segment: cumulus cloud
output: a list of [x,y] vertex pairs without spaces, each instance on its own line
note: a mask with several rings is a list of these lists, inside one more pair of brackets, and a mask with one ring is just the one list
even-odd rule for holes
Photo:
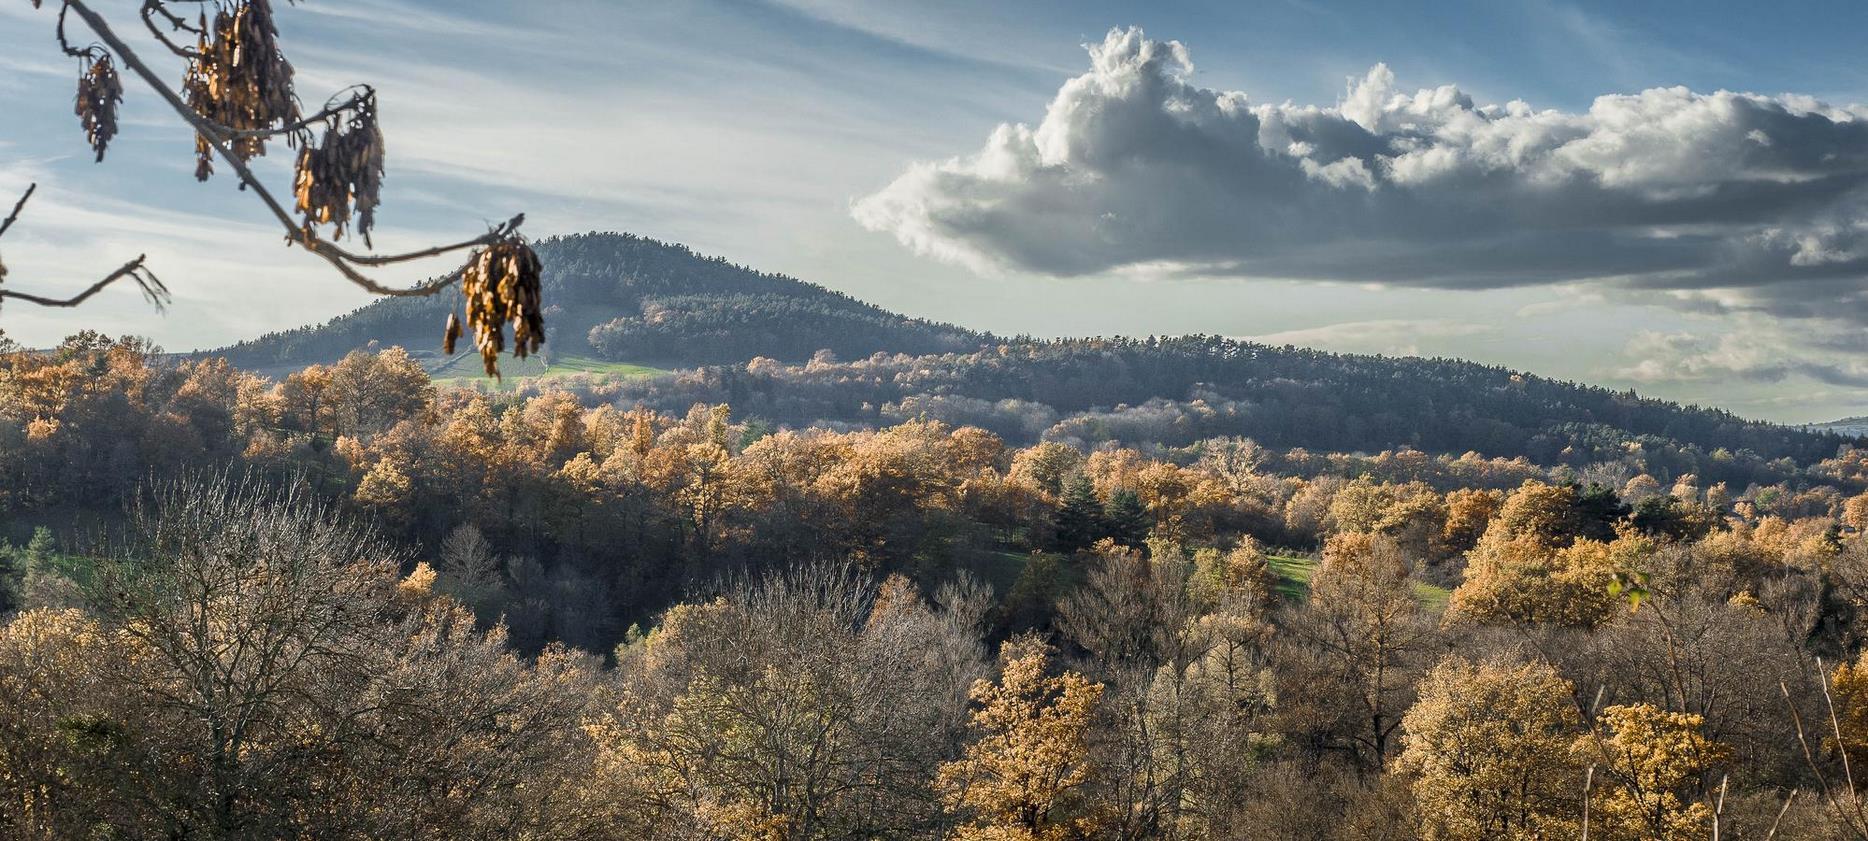
[[971,155],[913,165],[885,188],[852,204],[855,219],[921,253],[983,269],[1008,268],[1065,276],[1168,263],[1190,273],[1465,288],[1581,283],[1648,295],[1680,305],[1794,316],[1868,310],[1868,107],[1830,105],[1807,97],[1664,88],[1600,97],[1582,113],[1536,109],[1522,101],[1483,105],[1452,85],[1404,93],[1387,66],[1376,65],[1333,106],[1254,103],[1243,93],[1198,87],[1187,47],[1130,28],[1089,46],[1090,71],[1065,82],[1036,126],[1003,124]]

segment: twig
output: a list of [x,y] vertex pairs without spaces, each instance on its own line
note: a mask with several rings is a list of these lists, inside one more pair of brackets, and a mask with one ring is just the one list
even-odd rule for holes
[[186,23],[185,19],[171,12],[158,0],[146,0],[140,10],[140,14],[151,35],[177,56],[191,60],[200,57],[200,52],[176,44],[157,27],[151,14],[159,14],[164,17],[172,30],[200,34],[201,30]]
[[1802,751],[1823,795],[1838,819],[1842,821],[1856,838],[1868,838],[1863,829],[1857,826],[1844,809],[1815,759],[1814,753],[1807,739],[1806,731],[1799,712],[1785,682],[1780,680],[1780,690],[1787,703]]
[[1830,719],[1848,790],[1852,792],[1856,790],[1847,750],[1843,747],[1844,740],[1829,685],[1828,673],[1821,657],[1817,657],[1818,679]]
[[46,307],[74,307],[118,280],[128,277],[136,281],[144,296],[160,311],[170,299],[170,293],[166,286],[144,267],[145,255],[140,255],[82,291],[69,299],[57,299],[0,288],[0,299],[16,299]]
[[[68,299],[57,299],[0,288],[0,299],[12,298],[47,307],[74,307],[116,281],[126,277],[136,280],[145,297],[160,311],[170,299],[169,289],[145,267],[145,254],[139,256],[98,281],[82,292]],[[31,184],[16,202],[7,216],[0,223],[0,237],[4,235],[19,218],[23,208],[36,191],[36,182]]]
[[36,191],[37,183],[30,183],[26,190],[17,201],[9,214],[0,224],[0,236],[4,236],[6,232],[17,220],[23,207]]

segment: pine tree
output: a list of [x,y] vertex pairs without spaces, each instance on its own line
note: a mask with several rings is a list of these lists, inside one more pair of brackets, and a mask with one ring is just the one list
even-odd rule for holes
[[1061,551],[1072,552],[1086,548],[1108,534],[1102,507],[1095,494],[1094,488],[1088,477],[1079,475],[1067,485],[1062,501],[1053,518],[1057,546]]
[[1103,513],[1107,535],[1123,545],[1140,546],[1146,539],[1152,524],[1152,518],[1135,491],[1124,488],[1115,491]]

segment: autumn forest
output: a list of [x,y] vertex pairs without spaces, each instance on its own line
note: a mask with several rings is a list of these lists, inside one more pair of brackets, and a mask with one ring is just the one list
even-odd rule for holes
[[[1187,44],[1079,17],[1105,4],[673,3],[515,4],[416,0],[0,0],[0,222],[0,604],[0,841],[468,839],[735,841],[1868,841],[1868,420],[1766,422],[1868,397],[1860,317],[1868,310],[1868,107],[1731,91],[1738,56],[1682,60],[1701,43],[1651,51],[1717,87],[1702,95],[1628,56],[1637,11],[1604,23],[1564,2],[1475,4],[1445,16],[1295,3],[1218,10],[1145,3],[1123,13],[1177,23],[1249,70],[1196,76]],[[1491,49],[1550,86],[1607,69],[1642,92],[1486,104],[1451,84],[1402,94],[1385,62],[1337,86],[1339,54],[1380,48],[1454,68]],[[563,233],[601,224],[662,232],[824,280],[822,286],[630,232]],[[1826,21],[1795,35],[1831,90],[1853,78],[1812,57],[1848,25]],[[1770,27],[1701,23],[1658,26],[1705,43]],[[1057,84],[1056,33],[1089,56],[1089,70]],[[1203,87],[1234,76],[1264,83],[1274,97]],[[939,151],[994,124],[978,153]],[[1328,76],[1333,106],[1294,100]],[[1039,120],[1013,121],[1024,98],[1049,103]]]
[[[1743,485],[1677,470],[1691,452],[1630,438],[1615,456],[1575,466],[1478,453],[1324,453],[1220,436],[1183,444],[1011,443],[993,431],[921,417],[857,428],[777,425],[716,402],[660,413],[578,380],[497,391],[435,385],[401,348],[360,352],[271,381],[212,358],[174,360],[137,341],[81,334],[53,351],[0,356],[0,451],[7,622],[0,634],[0,813],[15,836],[235,837],[846,838],[1558,838],[1703,838],[1715,823],[1729,837],[1834,838],[1868,830],[1851,780],[1868,755],[1868,542],[1868,452],[1847,447],[1806,463],[1776,463]],[[1717,454],[1729,472],[1752,454]]]

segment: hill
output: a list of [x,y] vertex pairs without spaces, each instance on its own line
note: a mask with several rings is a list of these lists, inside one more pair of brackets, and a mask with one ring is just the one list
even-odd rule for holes
[[[683,246],[625,234],[593,233],[545,239],[534,244],[546,268],[543,280],[550,337],[545,349],[545,362],[578,357],[642,363],[663,368],[739,362],[759,356],[798,362],[823,348],[850,359],[880,351],[930,353],[977,349],[991,337],[951,325],[898,315],[821,286],[700,255]],[[348,352],[375,343],[408,347],[438,372],[450,361],[435,354],[448,313],[460,305],[457,295],[446,293],[429,298],[385,298],[322,324],[268,334],[212,352],[240,367],[269,373],[335,361]]]
[[[584,234],[540,241],[552,337],[543,360],[507,363],[514,378],[561,372],[588,373],[605,382],[604,396],[680,413],[696,402],[727,402],[737,413],[787,425],[882,425],[918,417],[981,426],[1015,443],[1057,439],[1090,448],[1105,442],[1174,447],[1217,436],[1246,436],[1266,445],[1334,452],[1375,452],[1395,448],[1527,458],[1539,464],[1583,466],[1622,460],[1633,449],[1670,474],[1698,473],[1740,483],[1770,473],[1765,464],[1782,458],[1804,465],[1829,457],[1859,429],[1801,429],[1750,421],[1733,414],[1458,360],[1340,354],[1199,336],[1006,341],[946,324],[901,316],[817,285],[696,254],[685,247],[624,234]],[[454,296],[382,300],[320,325],[271,334],[221,350],[236,366],[273,374],[337,358],[372,343],[410,347],[438,380],[458,379],[478,368],[432,352]],[[705,368],[700,377],[653,377],[670,368]],[[842,359],[803,364],[822,348]],[[756,356],[780,361],[748,366]]]
[[1823,423],[1809,424],[1805,428],[1811,431],[1820,432],[1828,432],[1853,437],[1868,436],[1868,417],[1855,416]]

